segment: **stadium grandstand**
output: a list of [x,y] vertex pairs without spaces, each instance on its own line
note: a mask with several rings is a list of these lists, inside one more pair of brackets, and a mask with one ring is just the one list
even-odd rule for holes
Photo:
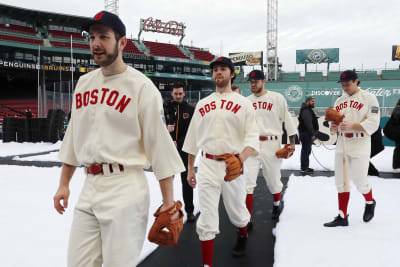
[[[0,80],[1,84],[0,107],[0,125],[4,117],[25,117],[25,108],[31,108],[34,118],[45,117],[49,109],[62,109],[65,113],[69,113],[72,100],[73,88],[80,76],[97,67],[91,57],[88,36],[82,33],[81,27],[88,17],[84,17],[22,8],[8,5],[0,4]],[[163,43],[129,38],[123,56],[126,63],[142,72],[151,79],[159,89],[164,97],[168,97],[172,83],[178,80],[183,81],[187,86],[187,90],[198,98],[205,92],[209,91],[212,86],[208,64],[216,57],[206,49],[199,48],[177,44]]]

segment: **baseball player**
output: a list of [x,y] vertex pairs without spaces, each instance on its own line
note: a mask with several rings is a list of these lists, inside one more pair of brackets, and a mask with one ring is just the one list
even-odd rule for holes
[[366,203],[363,218],[364,222],[369,222],[373,218],[376,204],[372,194],[372,188],[367,178],[369,160],[371,148],[371,136],[377,129],[379,125],[380,115],[379,105],[376,96],[358,87],[360,82],[355,71],[348,70],[342,73],[338,82],[340,82],[344,92],[342,96],[337,99],[334,105],[334,109],[345,117],[343,121],[339,126],[335,123],[331,123],[331,132],[338,132],[338,139],[336,147],[335,160],[335,181],[338,193],[339,215],[332,221],[323,225],[327,227],[348,226],[348,217],[347,210],[350,194],[349,188],[345,188],[343,167],[343,142],[345,143],[348,163],[348,174],[350,179],[352,179],[358,190],[364,196]]
[[[281,196],[283,185],[281,181],[281,174],[280,169],[282,160],[276,156],[276,152],[281,149],[283,129],[282,124],[284,123],[285,128],[290,141],[290,147],[294,152],[297,130],[289,112],[287,103],[284,97],[279,93],[269,91],[264,88],[266,81],[263,71],[257,70],[253,70],[249,75],[250,87],[253,94],[248,97],[252,104],[256,112],[256,120],[259,131],[260,149],[260,154],[256,157],[250,157],[245,163],[245,173],[247,180],[246,191],[247,189],[246,205],[250,214],[252,213],[253,197],[254,189],[257,184],[257,178],[261,164],[264,178],[274,200],[272,212],[272,218],[277,219],[282,211]],[[251,221],[248,226],[250,231],[253,226]]]
[[83,165],[87,176],[78,202],[75,207],[68,251],[68,267],[116,267],[135,266],[144,242],[148,218],[149,200],[149,189],[143,169],[151,163],[155,175],[159,181],[164,204],[158,212],[163,212],[174,206],[173,193],[173,175],[185,170],[183,164],[162,119],[162,101],[160,93],[150,80],[138,71],[126,65],[122,59],[122,52],[127,42],[125,27],[119,17],[104,10],[95,15],[94,19],[90,20],[84,28],[89,32],[91,54],[100,68],[82,76],[77,83],[74,95],[71,118],[58,156],[63,163],[59,187],[54,197],[54,207],[62,215],[68,207],[69,183],[77,166]]
[[[255,112],[249,100],[239,94],[232,92],[231,83],[234,76],[234,67],[230,59],[225,57],[220,57],[210,64],[214,81],[216,86],[216,92],[198,102],[182,149],[189,154],[188,163],[188,181],[191,186],[198,188],[200,215],[197,221],[197,232],[200,238],[204,266],[212,267],[214,237],[219,233],[219,220],[218,209],[220,196],[222,195],[227,213],[232,223],[239,229],[237,242],[233,250],[233,254],[239,256],[245,254],[247,238],[247,227],[250,217],[245,205],[245,177],[241,175],[231,182],[225,182],[225,176],[229,173],[225,170],[229,164],[219,160],[221,156],[228,154],[237,154],[242,163],[251,155],[258,153],[259,148],[258,131],[255,119]],[[194,169],[194,160],[200,148],[201,156],[196,177]]]

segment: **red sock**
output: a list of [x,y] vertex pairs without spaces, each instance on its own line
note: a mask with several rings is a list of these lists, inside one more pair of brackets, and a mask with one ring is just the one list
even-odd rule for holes
[[274,202],[277,202],[281,200],[281,191],[280,193],[274,194],[273,195]]
[[239,235],[242,237],[247,236],[247,226],[241,228],[237,228],[239,229]]
[[203,260],[203,265],[207,265],[210,267],[212,267],[213,257],[213,251],[214,243],[214,239],[206,241],[201,241],[202,256]]
[[344,219],[345,218],[347,217],[347,210],[350,194],[350,192],[344,192],[342,193],[338,193],[339,210],[343,212]]
[[363,194],[364,197],[367,202],[373,202],[372,189],[366,194]]
[[252,211],[253,199],[254,199],[253,194],[247,194],[246,199],[246,206],[251,216],[252,213]]

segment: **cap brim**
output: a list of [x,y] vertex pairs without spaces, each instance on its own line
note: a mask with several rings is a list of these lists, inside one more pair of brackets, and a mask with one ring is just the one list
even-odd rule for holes
[[83,24],[83,26],[82,30],[88,32],[89,32],[90,26],[91,26],[96,22],[92,19],[88,20]]

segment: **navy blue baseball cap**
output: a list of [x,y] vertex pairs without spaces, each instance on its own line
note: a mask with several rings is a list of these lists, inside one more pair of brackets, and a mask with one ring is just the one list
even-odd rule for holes
[[215,65],[224,65],[228,66],[231,70],[232,71],[234,72],[234,66],[232,62],[229,58],[225,57],[218,57],[217,59],[213,61],[210,65],[210,68],[213,69]]
[[94,24],[102,24],[107,26],[111,28],[123,36],[127,35],[126,34],[126,29],[124,24],[118,16],[110,12],[106,11],[100,11],[92,18],[94,19],[90,19],[83,25],[83,30],[89,32],[90,27]]
[[264,80],[265,78],[265,77],[264,73],[260,70],[254,70],[250,72],[248,76],[248,81],[253,80]]
[[357,79],[358,79],[358,77],[355,71],[351,70],[347,70],[345,71],[341,74],[340,79],[338,82],[338,83],[345,82],[352,80],[353,81]]

